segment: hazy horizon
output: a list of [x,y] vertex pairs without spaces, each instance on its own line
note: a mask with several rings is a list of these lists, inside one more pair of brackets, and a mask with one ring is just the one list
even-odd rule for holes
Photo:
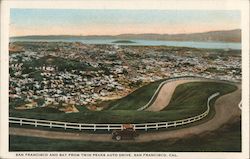
[[[91,35],[75,35],[65,34],[51,35],[47,34],[49,35],[41,35],[37,34],[37,35],[35,34],[29,35],[13,36],[9,36],[12,37],[18,37],[33,36],[87,36],[85,37],[90,36],[112,36],[127,35],[137,35],[137,33],[122,33],[124,34],[108,35],[93,35],[95,34]],[[198,32],[186,33],[170,34],[167,35],[172,35],[185,34],[191,34],[202,33],[221,31],[227,31],[238,30],[242,30],[239,28],[234,28],[236,29],[224,30],[214,30],[202,32]],[[141,34],[156,34],[161,35],[165,35],[167,34],[162,33],[164,34],[154,33],[138,33],[138,35]]]
[[235,10],[179,10],[104,10],[92,10],[84,9],[86,10],[74,9],[11,9],[10,16],[10,37],[21,36],[30,36],[34,35],[39,36],[54,36],[59,35],[82,36],[113,36],[123,34],[186,34],[207,32],[214,31],[219,31],[240,29],[240,12]]

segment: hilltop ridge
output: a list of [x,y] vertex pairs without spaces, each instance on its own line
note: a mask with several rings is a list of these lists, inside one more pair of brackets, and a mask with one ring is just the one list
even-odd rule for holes
[[212,31],[200,33],[180,34],[156,34],[152,33],[136,34],[130,34],[110,35],[88,35],[84,36],[80,35],[38,35],[20,36],[12,37],[10,38],[14,40],[25,39],[50,39],[48,40],[55,39],[63,39],[67,38],[74,39],[124,39],[131,40],[135,39],[148,40],[153,40],[174,41],[201,41],[205,42],[207,41],[228,42],[241,42],[241,29],[235,29],[233,30],[228,30]]

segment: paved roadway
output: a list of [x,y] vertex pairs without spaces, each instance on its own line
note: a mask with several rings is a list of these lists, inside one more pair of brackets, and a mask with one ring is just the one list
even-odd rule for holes
[[192,127],[169,131],[157,131],[145,133],[140,135],[139,137],[132,141],[116,141],[112,140],[110,134],[90,134],[81,132],[77,133],[65,132],[60,132],[40,130],[33,129],[19,128],[10,127],[9,131],[11,135],[27,136],[38,137],[53,139],[73,140],[84,141],[94,141],[117,142],[145,142],[175,138],[182,138],[186,136],[201,134],[205,132],[212,131],[217,129],[223,125],[236,117],[241,115],[241,111],[238,105],[241,100],[241,85],[239,84],[237,85],[238,89],[230,94],[227,94],[218,98],[215,103],[215,108],[216,114],[212,119],[205,123],[198,125]]

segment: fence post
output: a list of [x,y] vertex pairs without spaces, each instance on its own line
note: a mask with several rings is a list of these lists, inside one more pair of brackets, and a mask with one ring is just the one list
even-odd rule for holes
[[191,117],[188,121],[188,123],[192,123],[192,119]]
[[[165,128],[172,127],[172,126],[176,127],[178,125],[183,125],[188,123],[192,123],[201,119],[205,117],[209,114],[210,106],[210,102],[212,99],[220,94],[218,91],[217,93],[215,93],[209,97],[207,99],[207,110],[203,113],[199,115],[192,117],[191,117],[188,119],[178,120],[178,124],[177,125],[177,121],[170,121],[163,124],[162,122],[161,125],[165,125]],[[39,126],[39,119],[38,121],[35,119],[29,119],[21,118],[9,117],[9,123],[13,123],[20,124],[21,127],[23,124],[30,125],[35,125],[35,127]],[[146,131],[150,128],[156,128],[157,131],[159,128],[159,123],[149,123],[147,124],[145,124],[144,123],[144,127],[140,127],[141,126],[143,126],[143,124],[138,125],[139,129],[143,129],[144,128],[145,130]],[[48,127],[53,128],[53,121],[49,121],[43,120],[40,122],[44,122],[47,124],[44,126],[50,126]],[[94,124],[91,124],[91,127],[87,127],[86,129],[90,130],[94,129],[95,132],[98,128],[98,126]],[[80,124],[79,122],[77,129],[81,130],[84,129],[84,124]],[[107,129],[106,130],[108,129],[108,131],[112,130],[112,128],[110,124],[106,124]],[[66,131],[67,127],[67,123],[63,123],[64,124],[64,128]],[[120,126],[121,131],[122,130],[124,129],[122,123]],[[136,129],[136,125],[134,124],[133,123],[133,128]],[[242,104],[240,101],[239,106],[243,105]],[[150,125],[153,127],[148,127],[148,124]],[[119,128],[115,126],[115,129],[119,129]],[[172,80],[177,80],[175,79],[174,79]],[[69,125],[71,124],[70,122]],[[13,120],[15,121],[12,121]],[[25,122],[26,121],[28,122]],[[170,123],[172,124],[169,124]]]

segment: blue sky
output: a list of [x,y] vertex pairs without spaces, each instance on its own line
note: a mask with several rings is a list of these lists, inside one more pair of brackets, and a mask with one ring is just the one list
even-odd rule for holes
[[127,33],[157,33],[168,34],[200,32],[215,30],[226,30],[240,28],[240,11],[221,11],[209,10],[205,11],[193,10],[109,10],[93,10],[51,9],[11,9],[10,18],[10,36],[31,35],[75,35],[107,35],[105,34],[113,35]]

